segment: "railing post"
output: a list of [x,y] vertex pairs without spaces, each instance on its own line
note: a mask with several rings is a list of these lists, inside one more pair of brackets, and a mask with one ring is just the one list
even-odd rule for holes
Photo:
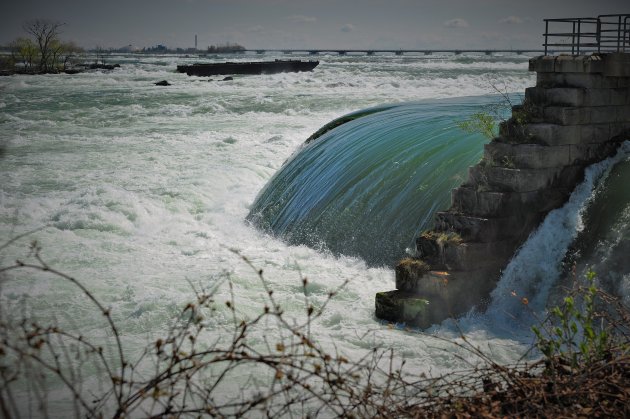
[[578,54],[576,55],[580,55],[580,39],[582,36],[582,19],[578,19]]
[[617,22],[617,52],[621,52],[621,42],[620,44],[621,38],[621,15],[619,15],[619,18]]
[[598,53],[602,52],[602,45],[601,41],[602,31],[602,22],[598,15],[597,18],[597,34],[595,35],[595,39],[597,42],[597,51]]
[[549,21],[547,20],[545,20],[545,32],[544,37],[545,35],[544,50],[544,54],[546,57],[548,50],[548,45],[547,47],[548,41],[548,33]]
[[572,51],[572,55],[575,55],[575,21],[573,21],[572,24],[572,40],[571,45]]

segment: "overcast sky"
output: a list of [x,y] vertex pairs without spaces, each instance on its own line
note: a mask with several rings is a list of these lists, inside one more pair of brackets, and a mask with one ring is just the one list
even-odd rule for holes
[[141,47],[164,44],[170,47],[193,47],[196,33],[200,50],[211,44],[238,43],[248,48],[376,48],[400,49],[421,48],[538,48],[542,42],[543,18],[596,16],[600,14],[630,13],[630,1],[626,0],[319,0],[25,0],[17,1],[5,0],[0,10],[0,44],[6,44],[17,37],[25,35],[22,29],[23,22],[35,18],[45,18],[65,22],[62,38],[88,48],[99,46],[117,48],[128,45]]

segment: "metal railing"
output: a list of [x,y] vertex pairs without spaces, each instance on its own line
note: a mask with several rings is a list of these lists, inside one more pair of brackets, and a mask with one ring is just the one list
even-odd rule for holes
[[[613,14],[609,15],[600,15],[596,17],[552,19],[545,19],[544,47],[546,56],[551,49],[556,53],[569,53],[576,55],[588,52],[630,52],[630,14]],[[549,31],[552,25],[554,32]]]

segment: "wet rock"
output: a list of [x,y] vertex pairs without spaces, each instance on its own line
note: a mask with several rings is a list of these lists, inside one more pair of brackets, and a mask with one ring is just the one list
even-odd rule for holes
[[156,86],[169,86],[171,85],[167,80],[163,80],[161,81],[154,83]]
[[393,322],[403,322],[410,325],[424,327],[428,327],[432,322],[426,318],[429,302],[425,299],[413,294],[395,290],[397,291],[381,292],[377,293],[375,301],[376,316],[381,319]]

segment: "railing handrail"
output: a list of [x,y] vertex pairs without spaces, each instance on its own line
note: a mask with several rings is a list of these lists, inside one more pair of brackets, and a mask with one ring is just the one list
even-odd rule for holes
[[[599,52],[624,52],[630,49],[630,14],[606,14],[595,17],[563,18],[544,19],[545,24],[544,41],[545,56],[548,54],[548,47],[565,47],[567,53],[570,46],[572,55],[579,55],[581,50],[586,49]],[[550,23],[571,24],[571,29],[560,32],[550,32],[549,28]],[[550,38],[571,38],[569,42],[564,43],[558,42],[550,42]]]

